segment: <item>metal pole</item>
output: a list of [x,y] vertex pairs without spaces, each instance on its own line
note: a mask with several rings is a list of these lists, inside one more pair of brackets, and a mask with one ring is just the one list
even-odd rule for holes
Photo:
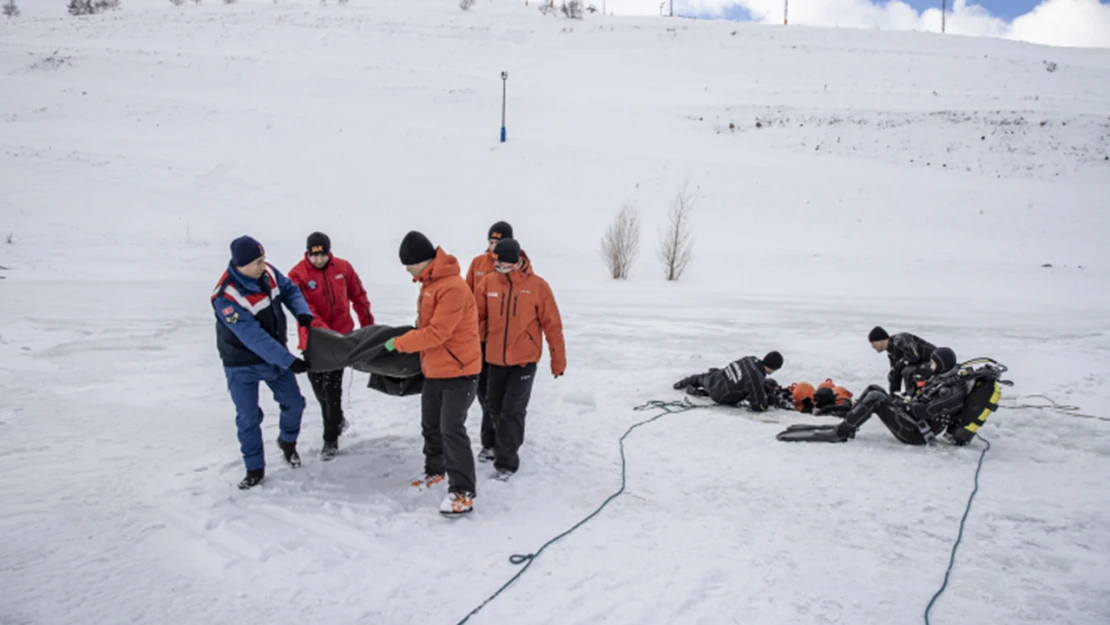
[[784,25],[788,25],[788,6],[789,0],[784,0]]
[[946,32],[946,0],[942,0],[942,34]]
[[502,143],[506,142],[506,107],[507,85],[507,72],[503,71],[501,75],[503,82],[503,91],[502,116],[500,134],[500,142]]
[[669,16],[672,17],[674,16],[673,6],[674,2],[674,0],[670,0]]

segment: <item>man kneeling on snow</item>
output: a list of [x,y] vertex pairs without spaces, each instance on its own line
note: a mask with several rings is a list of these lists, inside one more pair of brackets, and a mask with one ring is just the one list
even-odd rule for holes
[[778,435],[779,440],[790,442],[843,442],[853,438],[858,428],[874,414],[878,414],[881,420],[900,442],[911,445],[925,445],[933,443],[939,433],[955,444],[963,445],[971,441],[987,418],[998,406],[1001,384],[1011,384],[999,378],[1006,368],[986,358],[958,365],[954,351],[943,346],[934,351],[929,362],[917,367],[912,375],[915,380],[923,382],[920,392],[911,399],[891,395],[879,385],[870,386],[840,424],[828,426],[810,425],[794,425]]
[[766,411],[770,405],[765,384],[765,377],[783,366],[783,358],[779,352],[771,351],[761,359],[754,356],[749,356],[731,363],[723,369],[711,369],[707,372],[686,377],[673,385],[676,390],[685,390],[687,394],[698,396],[707,396],[718,404],[737,405],[746,401],[751,411]]

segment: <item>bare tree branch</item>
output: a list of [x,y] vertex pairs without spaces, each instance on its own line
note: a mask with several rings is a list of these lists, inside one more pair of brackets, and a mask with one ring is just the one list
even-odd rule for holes
[[665,230],[661,232],[660,239],[656,249],[657,257],[664,268],[664,275],[668,281],[675,281],[681,278],[692,260],[692,245],[693,241],[690,228],[690,218],[696,202],[696,192],[689,191],[689,183],[684,183],[673,199],[668,214],[668,224]]
[[604,235],[601,245],[601,252],[612,277],[616,279],[627,279],[632,263],[638,254],[641,232],[638,211],[630,201],[625,203]]

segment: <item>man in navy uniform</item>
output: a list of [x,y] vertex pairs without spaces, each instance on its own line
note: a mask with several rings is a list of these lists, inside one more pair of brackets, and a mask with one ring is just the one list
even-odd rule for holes
[[259,382],[266,383],[280,407],[280,434],[277,442],[287,463],[294,468],[301,466],[296,443],[306,402],[300,391],[294,374],[305,373],[307,364],[288,350],[286,319],[282,305],[292,311],[301,327],[310,327],[313,317],[300,290],[284,275],[266,261],[264,247],[252,237],[242,236],[230,243],[231,259],[211,298],[216,319],[217,348],[223,364],[230,394],[235,407],[239,441],[247,472],[238,487],[245,490],[257,486],[264,477],[265,459],[261,428],[263,413],[259,404]]

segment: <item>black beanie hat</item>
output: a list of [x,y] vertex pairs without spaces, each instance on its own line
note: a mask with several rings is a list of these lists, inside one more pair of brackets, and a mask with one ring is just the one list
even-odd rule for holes
[[314,232],[307,237],[306,250],[309,254],[330,254],[330,246],[331,248],[330,238],[325,234],[321,232]]
[[781,354],[776,351],[771,351],[765,355],[762,361],[764,366],[773,370],[778,370],[783,366],[784,360]]
[[435,258],[436,253],[436,249],[427,237],[421,233],[416,231],[410,231],[404,238],[400,246],[399,255],[401,263],[406,266],[415,265]]
[[494,250],[495,259],[500,262],[514,264],[520,261],[521,255],[519,242],[511,238],[507,238],[498,243]]
[[266,254],[263,247],[256,239],[246,235],[237,238],[231,242],[230,247],[231,262],[236,267],[243,267],[248,265]]
[[513,238],[513,230],[511,225],[503,221],[499,221],[490,227],[487,239],[490,240],[500,240]]
[[868,336],[869,342],[874,342],[889,339],[889,334],[880,326],[875,326],[871,331]]
[[937,372],[944,372],[953,368],[958,364],[956,355],[952,349],[945,347],[940,347],[935,350],[930,359],[937,363]]

